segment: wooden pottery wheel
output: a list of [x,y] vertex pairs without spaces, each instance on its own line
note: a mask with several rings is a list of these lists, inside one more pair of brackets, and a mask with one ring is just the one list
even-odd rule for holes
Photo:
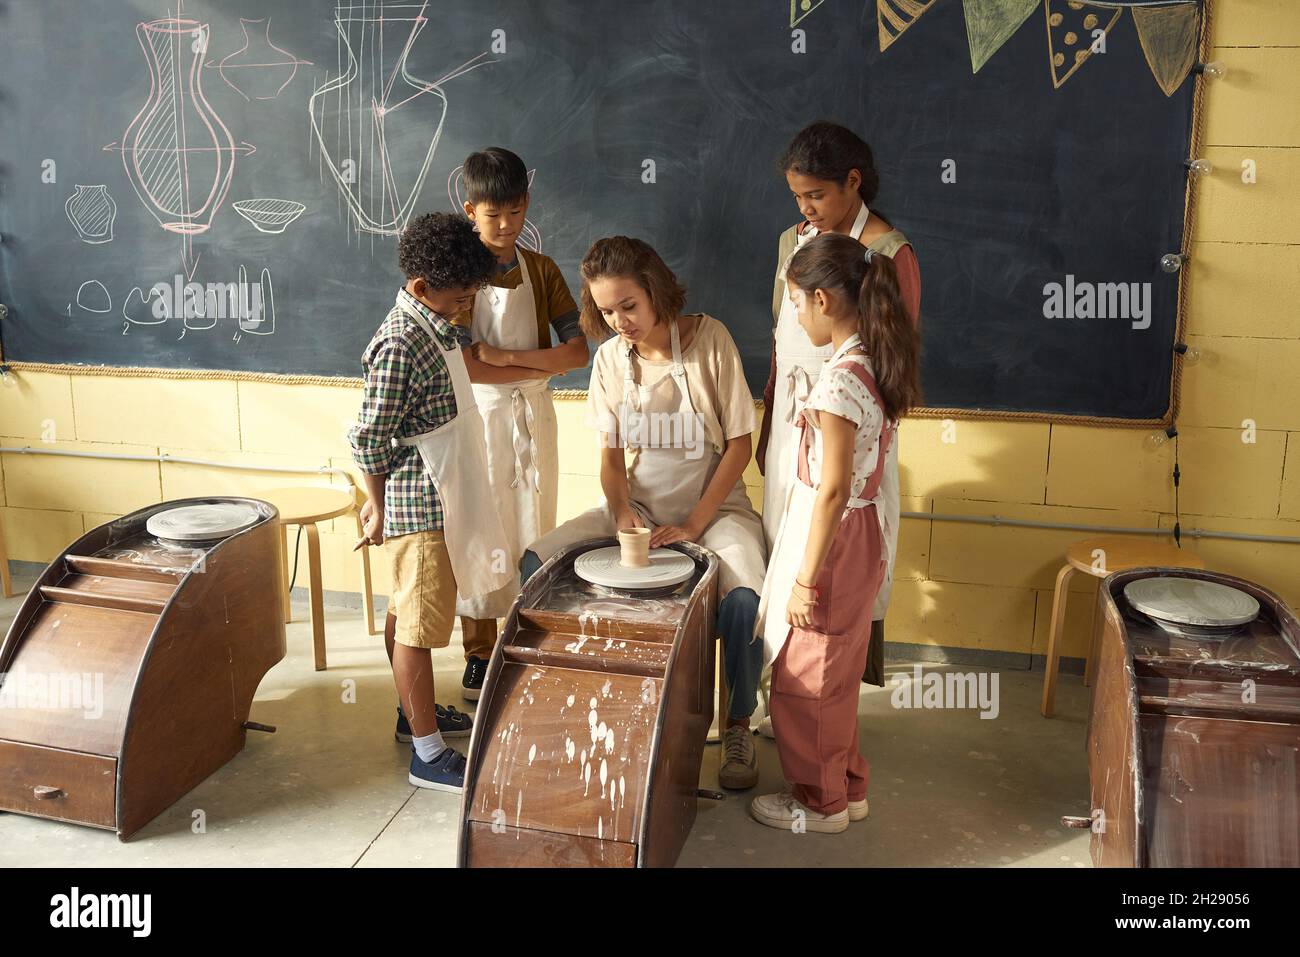
[[146,522],[146,531],[164,541],[181,542],[211,541],[224,539],[256,524],[262,517],[254,506],[238,502],[225,502],[183,506],[159,512],[149,517]]
[[1221,638],[1256,618],[1260,607],[1258,600],[1241,590],[1217,582],[1173,576],[1164,576],[1136,580],[1124,586],[1124,596],[1133,609],[1153,619],[1157,625],[1170,632],[1188,637]]
[[577,576],[593,584],[621,590],[661,589],[680,584],[693,576],[696,566],[691,556],[666,548],[652,549],[649,553],[649,566],[641,568],[630,568],[621,564],[621,550],[617,545],[590,550],[578,557],[574,563],[574,571]]

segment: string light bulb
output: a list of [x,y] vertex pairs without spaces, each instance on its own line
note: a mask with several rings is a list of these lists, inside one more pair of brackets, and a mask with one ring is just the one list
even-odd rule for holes
[[1178,435],[1177,429],[1172,425],[1165,429],[1151,433],[1147,436],[1144,442],[1149,451],[1156,451],[1165,445],[1171,440]]
[[1221,61],[1200,62],[1194,67],[1194,72],[1209,78],[1218,79],[1223,79],[1226,75],[1227,69],[1225,64]]
[[1184,164],[1191,174],[1199,176],[1207,176],[1211,174],[1213,170],[1213,165],[1209,160],[1202,158],[1186,160]]
[[1160,265],[1163,271],[1170,274],[1177,274],[1189,257],[1185,254],[1181,253],[1167,253],[1160,259]]
[[1179,342],[1174,345],[1173,349],[1176,354],[1182,357],[1183,364],[1186,366],[1192,366],[1197,364],[1200,360],[1202,356],[1201,350],[1195,346],[1191,346],[1184,342]]

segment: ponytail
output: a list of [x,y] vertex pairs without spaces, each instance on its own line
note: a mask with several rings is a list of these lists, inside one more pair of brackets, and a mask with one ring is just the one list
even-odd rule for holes
[[896,420],[922,402],[919,374],[919,335],[902,300],[894,263],[888,256],[863,247],[859,241],[841,234],[828,233],[820,235],[798,249],[790,261],[786,277],[807,294],[819,289],[833,290],[857,306],[859,333],[864,350],[871,359],[875,378],[887,419]]

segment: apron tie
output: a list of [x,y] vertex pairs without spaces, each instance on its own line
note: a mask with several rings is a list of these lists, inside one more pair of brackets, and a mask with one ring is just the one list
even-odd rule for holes
[[802,365],[794,365],[786,373],[789,385],[788,392],[790,397],[790,401],[785,411],[785,420],[790,423],[794,422],[798,409],[807,399],[811,391],[813,384],[808,372]]
[[[512,442],[515,454],[514,469],[514,477],[510,487],[515,489],[524,478],[529,466],[533,469],[533,487],[540,492],[540,470],[537,465],[537,449],[535,437],[535,423],[534,412],[522,389],[516,387],[511,394]],[[528,466],[524,465],[523,457],[526,453],[528,457]],[[522,417],[523,429],[519,426]]]

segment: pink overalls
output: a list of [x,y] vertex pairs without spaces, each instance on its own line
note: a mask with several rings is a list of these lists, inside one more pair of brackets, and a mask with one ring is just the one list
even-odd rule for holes
[[[879,490],[896,424],[885,422],[876,466],[861,492],[849,503],[815,584],[820,598],[811,611],[813,629],[793,628],[773,663],[770,708],[781,767],[796,800],[811,810],[830,815],[845,809],[848,802],[865,799],[869,781],[869,763],[859,754],[857,709],[860,681],[866,663],[872,624],[871,609],[886,572],[883,539],[874,504],[869,504]],[[813,435],[807,421],[801,417],[797,480],[808,488],[799,491],[806,497],[811,484],[807,453]],[[850,368],[883,408],[877,385],[869,372],[857,361],[837,363],[836,368]],[[773,595],[772,613],[784,617],[787,595]],[[791,547],[806,544],[806,528],[799,543],[792,540]]]

